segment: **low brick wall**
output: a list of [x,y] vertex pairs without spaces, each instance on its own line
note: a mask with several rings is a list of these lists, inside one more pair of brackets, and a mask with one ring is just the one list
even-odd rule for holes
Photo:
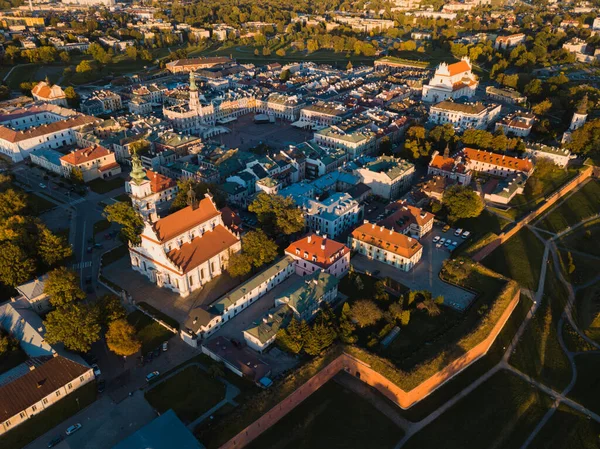
[[364,382],[375,388],[403,409],[407,409],[426,397],[474,362],[486,354],[510,317],[520,299],[520,292],[517,293],[486,339],[408,393],[374,370],[367,364],[345,353],[341,355],[277,405],[226,443],[219,449],[238,449],[244,447],[271,427],[322,386],[340,371],[345,370],[358,377]]
[[505,233],[500,234],[499,239],[488,244],[473,256],[474,261],[480,262],[486,257],[495,249],[516,234],[520,230],[554,205],[559,200],[586,182],[589,178],[593,176],[595,167],[590,166],[585,169],[577,176],[553,194],[539,207],[524,217]]

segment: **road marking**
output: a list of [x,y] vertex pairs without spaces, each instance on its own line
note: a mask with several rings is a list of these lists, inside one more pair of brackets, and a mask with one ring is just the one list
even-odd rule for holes
[[88,261],[86,262],[82,262],[74,264],[72,266],[73,269],[80,269],[87,268],[92,266],[92,261]]

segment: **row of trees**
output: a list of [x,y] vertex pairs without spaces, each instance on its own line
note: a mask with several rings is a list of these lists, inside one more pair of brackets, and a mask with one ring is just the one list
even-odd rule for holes
[[104,329],[108,348],[117,355],[126,356],[133,355],[139,351],[141,344],[137,338],[135,328],[126,321],[126,312],[119,299],[113,295],[106,295],[99,299],[96,303],[88,304],[82,302],[86,295],[79,287],[79,278],[73,271],[60,267],[49,272],[45,285],[44,292],[49,296],[49,300],[54,309],[47,315],[44,324],[46,328],[46,339],[50,344],[63,343],[67,349],[79,352],[88,352],[92,344],[98,341]]

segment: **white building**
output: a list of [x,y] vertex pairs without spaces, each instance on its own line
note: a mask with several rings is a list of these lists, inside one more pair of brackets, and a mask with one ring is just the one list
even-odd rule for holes
[[60,86],[56,84],[52,84],[47,81],[40,81],[31,91],[34,100],[39,101],[43,101],[47,103],[54,104],[58,106],[62,106],[67,107],[67,103],[66,96],[63,90]]
[[472,177],[472,171],[466,167],[463,159],[459,157],[451,157],[447,148],[443,155],[436,151],[432,154],[432,158],[428,166],[428,175],[439,176],[456,181],[462,185],[469,185]]
[[541,144],[536,144],[527,147],[525,151],[528,157],[529,157],[536,161],[542,158],[548,159],[558,166],[562,168],[566,167],[573,156],[568,149],[549,146]]
[[305,197],[301,198],[301,205],[305,214],[306,226],[311,230],[320,234],[327,235],[334,239],[349,228],[362,220],[363,214],[362,206],[347,193],[336,193],[322,200],[318,200]]
[[355,174],[360,177],[361,181],[372,189],[372,194],[391,200],[398,198],[403,191],[408,189],[412,182],[415,171],[415,165],[403,159],[388,156],[381,156],[374,161],[367,164],[363,167],[355,170]]
[[420,260],[422,256],[423,248],[418,240],[384,227],[366,222],[354,230],[348,238],[348,246],[354,251],[370,259],[379,261],[385,263],[403,271],[410,271]]
[[32,163],[41,167],[47,170],[55,173],[62,176],[63,175],[63,171],[60,159],[63,155],[63,154],[57,151],[48,149],[39,149],[31,152],[29,156]]
[[535,114],[524,112],[515,112],[517,113],[510,114],[499,121],[495,125],[495,130],[503,129],[504,135],[522,137],[526,137],[530,134],[536,119]]
[[444,101],[431,107],[429,114],[429,122],[437,125],[452,124],[454,128],[463,131],[467,129],[485,129],[499,116],[501,109],[501,105],[492,103],[486,105],[482,103],[457,103],[450,101]]
[[436,70],[434,76],[427,84],[423,85],[422,96],[424,102],[437,102],[449,99],[457,99],[462,97],[466,97],[470,98],[474,96],[479,83],[477,76],[472,73],[472,66],[468,57],[463,57],[461,61],[449,65],[445,63],[441,63]]
[[320,101],[316,103],[302,108],[300,112],[300,117],[298,121],[293,123],[293,125],[302,128],[309,128],[318,129],[318,128],[331,126],[340,123],[344,117],[348,115],[348,109],[340,103],[326,102]]
[[525,42],[526,38],[526,35],[522,33],[517,33],[519,34],[515,34],[507,36],[497,36],[494,47],[497,50],[501,49],[506,50],[515,47],[520,44]]
[[61,157],[61,164],[64,177],[68,178],[72,176],[73,172],[76,170],[80,171],[84,182],[88,182],[98,178],[105,179],[121,173],[121,167],[116,161],[115,154],[102,146],[95,145],[91,147],[75,150],[68,154]]
[[319,130],[314,133],[314,140],[316,144],[322,147],[330,149],[340,149],[347,153],[352,159],[363,155],[373,154],[376,150],[376,146],[377,140],[375,134],[366,126],[354,128],[354,127],[347,128],[339,125],[335,125]]
[[230,255],[241,250],[240,237],[225,226],[220,212],[216,207],[210,194],[200,201],[196,199],[194,194],[191,190],[188,194],[188,206],[152,223],[146,221],[139,245],[130,245],[130,255],[132,268],[144,275],[157,286],[167,288],[185,297],[222,273],[226,269]]

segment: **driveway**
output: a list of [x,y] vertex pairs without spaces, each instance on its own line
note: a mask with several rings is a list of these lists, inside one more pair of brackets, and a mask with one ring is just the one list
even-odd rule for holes
[[438,276],[444,261],[450,257],[450,253],[443,247],[438,249],[431,240],[437,235],[449,237],[458,242],[463,240],[453,236],[454,229],[442,234],[439,227],[434,226],[433,230],[419,241],[423,246],[423,254],[420,262],[410,272],[404,272],[382,262],[369,259],[362,255],[355,255],[352,259],[352,265],[359,271],[368,271],[372,272],[379,270],[378,277],[389,277],[403,284],[412,290],[430,290],[435,297],[441,294],[444,298],[444,303],[449,306],[462,311],[468,306],[475,296],[474,294],[462,289],[443,282]]
[[26,446],[25,449],[46,449],[49,440],[60,434],[64,435],[66,428],[70,425],[76,423],[82,423],[82,429],[68,437],[55,448],[60,449],[109,449],[117,443],[153,420],[157,415],[145,399],[142,391],[137,391],[134,395],[117,404],[107,396],[102,397],[90,406],[72,417],[68,420]]

